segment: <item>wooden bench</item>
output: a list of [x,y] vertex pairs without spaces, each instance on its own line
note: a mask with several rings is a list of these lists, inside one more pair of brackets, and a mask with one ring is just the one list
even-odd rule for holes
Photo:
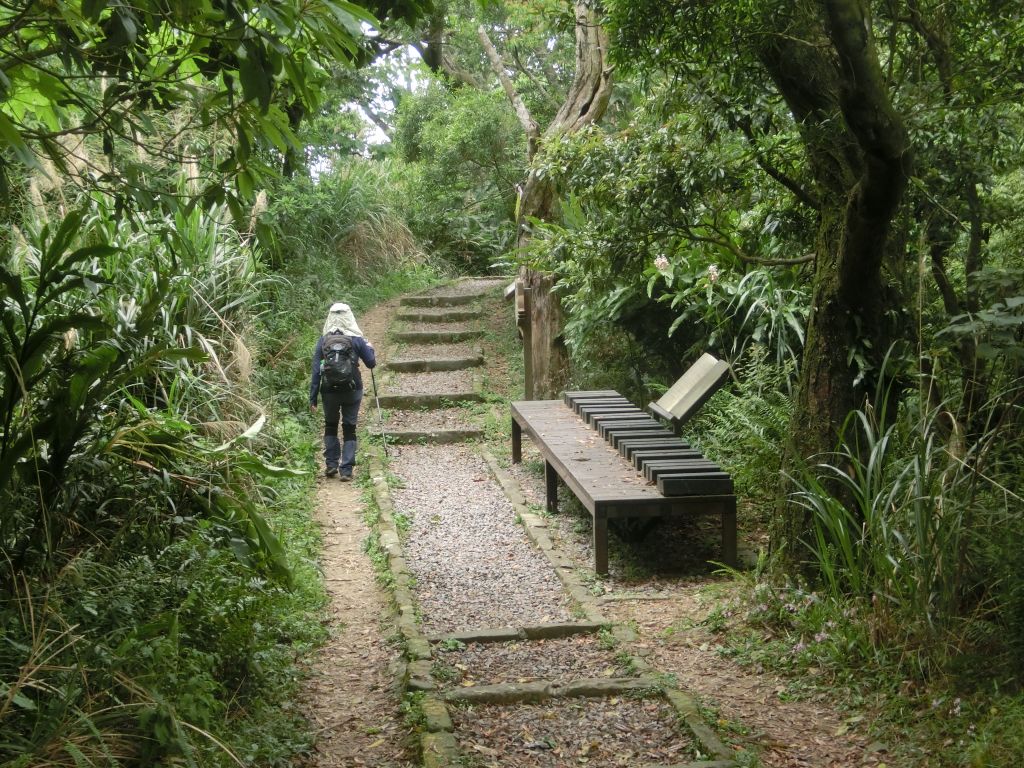
[[723,561],[736,564],[736,502],[731,479],[714,464],[707,461],[669,430],[652,421],[643,410],[630,405],[615,391],[567,393],[566,400],[519,401],[511,403],[512,461],[517,464],[522,459],[522,433],[528,434],[545,460],[546,507],[551,513],[557,510],[557,482],[560,477],[593,517],[594,569],[599,574],[608,573],[608,519],[718,513],[721,517]]

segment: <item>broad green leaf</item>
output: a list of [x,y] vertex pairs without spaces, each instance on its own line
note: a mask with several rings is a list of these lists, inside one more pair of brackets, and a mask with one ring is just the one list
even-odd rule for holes
[[11,148],[18,160],[30,168],[43,171],[35,155],[28,146],[16,127],[6,115],[0,112],[0,146],[6,145]]

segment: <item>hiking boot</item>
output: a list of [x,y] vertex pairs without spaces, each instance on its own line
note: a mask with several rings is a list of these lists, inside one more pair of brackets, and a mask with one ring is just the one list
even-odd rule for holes
[[338,473],[338,467],[326,467],[325,474],[326,478],[331,478],[335,477]]
[[347,482],[352,481],[353,477],[352,470],[350,469],[347,470],[343,469],[340,474],[340,480],[343,482]]

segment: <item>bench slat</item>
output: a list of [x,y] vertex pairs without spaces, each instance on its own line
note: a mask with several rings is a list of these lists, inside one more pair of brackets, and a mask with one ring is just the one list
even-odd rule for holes
[[617,433],[624,431],[639,431],[658,428],[659,424],[643,419],[605,419],[593,425],[598,434],[607,441],[610,434]]
[[586,402],[578,403],[573,406],[573,412],[580,416],[586,420],[585,413],[591,413],[618,412],[622,410],[630,410],[636,407],[631,404],[623,402],[608,402],[602,403]]
[[642,472],[647,481],[656,482],[659,476],[666,474],[697,474],[713,472],[720,472],[721,468],[713,462],[694,460],[690,461],[678,461],[650,462],[644,465]]
[[673,437],[674,433],[670,430],[662,427],[655,429],[647,429],[638,431],[634,433],[621,433],[615,434],[610,437],[609,441],[613,448],[617,449],[621,441],[627,439],[656,438],[666,438]]
[[647,416],[642,411],[634,406],[628,405],[594,406],[582,406],[578,409],[577,413],[585,423],[590,424],[593,418],[604,416],[621,415],[628,415]]
[[734,484],[729,475],[723,472],[711,475],[670,474],[662,475],[657,479],[657,485],[659,492],[666,496],[683,496],[729,494],[734,494]]
[[665,449],[656,449],[634,452],[630,460],[634,467],[641,472],[646,464],[662,461],[682,460],[704,460],[703,456],[696,450],[687,448],[676,447]]
[[590,426],[596,430],[600,424],[607,422],[634,422],[653,423],[657,426],[660,426],[644,413],[638,412],[617,411],[615,412],[605,412],[588,414],[584,421]]
[[624,439],[619,441],[618,450],[621,455],[629,461],[635,451],[656,448],[676,447],[685,449],[691,447],[689,443],[679,438],[653,438],[651,439]]

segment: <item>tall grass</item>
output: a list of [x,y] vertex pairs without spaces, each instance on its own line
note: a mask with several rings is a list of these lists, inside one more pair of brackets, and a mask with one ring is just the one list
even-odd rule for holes
[[311,554],[308,535],[294,535],[285,546],[267,518],[267,503],[296,485],[295,473],[267,461],[286,447],[267,431],[250,387],[244,325],[259,311],[266,282],[254,257],[215,211],[194,211],[117,228],[101,202],[91,201],[53,227],[30,228],[0,264],[3,379],[0,395],[0,504],[0,733],[0,763],[17,765],[230,764],[246,759],[271,765],[302,747],[295,712],[270,715],[256,731],[237,713],[294,684],[293,654],[321,631],[307,617],[318,593],[291,579]]
[[782,458],[780,447],[785,442],[793,402],[788,394],[794,375],[794,367],[790,364],[779,366],[769,359],[775,352],[763,346],[755,344],[748,347],[733,368],[733,382],[715,394],[687,427],[687,433],[695,439],[703,452],[721,464],[733,477],[738,495],[746,501],[745,508],[752,507],[767,516],[775,505]]
[[299,178],[283,184],[273,192],[272,201],[258,228],[260,240],[275,268],[285,268],[299,261],[307,265],[335,263],[343,267],[354,282],[365,282],[361,276],[399,271],[412,264],[424,262],[425,256],[403,220],[393,199],[390,180],[377,164],[354,160],[316,179]]
[[[809,544],[826,593],[832,600],[863,606],[873,650],[897,650],[902,661],[920,675],[929,675],[976,655],[987,657],[989,666],[1019,662],[1022,642],[1020,617],[1024,574],[1007,566],[1024,537],[1024,505],[1020,493],[1020,434],[993,431],[965,451],[947,429],[948,411],[908,401],[895,416],[869,409],[853,412],[847,425],[848,438],[833,456],[797,475],[794,501],[809,511],[813,520],[813,538]],[[999,456],[992,454],[994,445],[1000,444]]]

